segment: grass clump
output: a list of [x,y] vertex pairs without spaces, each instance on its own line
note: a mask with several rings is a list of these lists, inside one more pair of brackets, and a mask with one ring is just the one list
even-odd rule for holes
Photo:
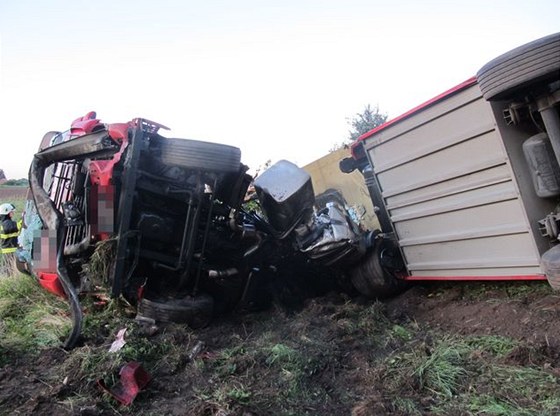
[[272,346],[264,353],[268,353],[266,360],[266,364],[279,372],[279,378],[285,386],[285,395],[289,398],[293,398],[304,391],[300,388],[305,371],[305,367],[303,358],[298,351],[284,344],[279,343]]
[[230,340],[231,345],[222,349],[216,354],[211,354],[208,359],[195,361],[195,367],[199,377],[203,378],[208,382],[195,389],[198,406],[205,406],[212,409],[219,409],[230,412],[238,405],[248,405],[255,397],[250,386],[254,379],[251,374],[251,368],[256,365],[256,358],[258,354],[258,348],[237,336],[232,336]]
[[429,354],[419,363],[412,375],[417,377],[420,387],[428,390],[432,392],[437,396],[443,396],[450,399],[457,391],[461,377],[466,377],[467,371],[462,365],[462,352],[460,346],[446,340],[444,340]]
[[482,377],[488,381],[494,393],[495,402],[505,405],[512,405],[519,409],[532,410],[536,415],[539,412],[549,412],[553,410],[560,412],[560,396],[558,393],[558,384],[560,380],[552,374],[546,372],[539,368],[522,367],[504,364],[493,365],[486,367]]
[[515,404],[503,399],[498,398],[491,395],[483,395],[481,396],[473,397],[470,401],[468,408],[469,411],[475,414],[481,414],[495,416],[531,416],[535,415],[534,411],[525,409],[519,409]]
[[269,350],[269,355],[266,360],[266,363],[270,366],[275,365],[280,365],[283,369],[287,367],[291,369],[297,366],[299,359],[298,353],[292,348],[286,345],[282,344],[274,344]]
[[88,262],[87,267],[88,275],[91,280],[92,285],[95,287],[109,287],[109,276],[111,275],[114,264],[114,260],[116,253],[116,248],[117,238],[113,237],[108,239],[97,242],[95,249]]
[[82,337],[87,340],[103,339],[115,333],[120,329],[125,327],[131,324],[131,320],[134,316],[134,310],[123,298],[109,299],[107,295],[101,302],[92,297],[86,297],[80,301],[85,311],[82,328]]
[[251,395],[251,393],[246,390],[242,387],[234,387],[226,393],[229,398],[237,402],[242,404],[246,404],[250,401]]
[[502,416],[555,416],[560,414],[560,405],[558,400],[544,401],[540,401],[540,405],[527,407],[521,406],[514,400],[508,398],[485,394],[480,396],[472,397],[467,408],[471,413],[477,415]]
[[499,358],[505,357],[515,349],[519,345],[518,341],[505,337],[489,335],[491,336],[472,336],[465,339],[464,342],[466,345],[464,350],[469,351],[473,354],[476,354],[477,352],[488,353]]
[[387,358],[385,366],[380,373],[380,380],[392,393],[412,398],[394,405],[407,414],[414,414],[415,402],[419,407],[421,401],[430,403],[429,410],[435,414],[455,414],[469,408],[470,414],[506,415],[529,415],[552,414],[560,409],[560,396],[557,392],[559,378],[540,367],[520,366],[510,362],[510,357],[521,342],[498,336],[473,336],[462,338],[454,336],[438,336],[430,335],[424,340],[410,343],[403,351],[397,351]]
[[223,349],[213,361],[211,365],[218,376],[222,379],[241,374],[247,369],[247,364],[254,361],[254,351],[249,351],[242,345],[235,345],[231,347]]
[[415,402],[411,398],[396,397],[393,401],[393,405],[396,410],[410,416],[421,416],[422,412],[418,408]]
[[376,301],[359,311],[357,319],[358,321],[358,327],[363,330],[367,331],[376,332],[378,333],[384,331],[386,327],[390,325],[390,322],[386,315],[386,305],[379,301]]
[[439,340],[432,346],[422,343],[408,352],[391,356],[388,362],[387,382],[395,390],[400,388],[403,384],[408,386],[412,391],[416,390],[427,391],[433,395],[448,398],[452,397],[457,391],[461,378],[465,377],[467,373],[463,365],[464,345],[455,343],[450,339],[446,338]]
[[[529,297],[536,297],[545,296],[551,293],[552,289],[546,281],[516,282],[506,281],[508,282],[467,282],[460,286],[461,290],[462,298],[466,300],[476,301],[482,299],[486,299],[501,302],[510,299],[523,299]],[[440,286],[442,290],[447,290],[457,284],[448,283]]]
[[38,353],[40,349],[60,345],[60,341],[70,329],[71,323],[68,313],[68,306],[63,300],[48,293],[38,285],[36,281],[31,276],[20,274],[20,275],[0,278],[0,350],[9,351],[25,354],[31,354]]
[[67,377],[70,383],[79,384],[81,390],[86,390],[92,386],[98,380],[104,380],[106,384],[111,385],[116,382],[118,371],[123,363],[120,355],[109,353],[105,346],[97,346],[85,345],[80,347],[73,349],[60,368],[60,372]]
[[390,336],[394,339],[399,340],[405,342],[409,341],[413,339],[413,332],[404,326],[396,324],[394,325],[393,325],[390,331]]

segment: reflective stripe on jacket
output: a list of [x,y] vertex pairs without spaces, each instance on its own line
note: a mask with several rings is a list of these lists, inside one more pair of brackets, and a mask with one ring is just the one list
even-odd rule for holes
[[[8,234],[4,234],[2,229],[2,233],[0,233],[0,239],[7,239],[20,236],[19,235],[19,231]],[[0,228],[1,230],[1,225]]]

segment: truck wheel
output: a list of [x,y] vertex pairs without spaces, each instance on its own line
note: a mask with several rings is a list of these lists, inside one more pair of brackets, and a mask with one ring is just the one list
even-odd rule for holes
[[484,97],[488,102],[513,98],[517,94],[523,92],[539,83],[546,84],[560,79],[560,33],[556,33],[518,47],[490,61],[477,72],[477,79]]
[[542,255],[541,260],[541,266],[544,271],[548,281],[551,287],[555,290],[560,290],[560,245],[556,245],[548,250]]
[[209,295],[204,294],[200,294],[194,297],[190,296],[182,298],[176,298],[158,297],[151,299],[143,298],[138,305],[138,315],[153,319],[157,322],[165,322],[184,323],[194,329],[203,327],[208,325],[212,318],[214,306],[213,298]]
[[227,145],[194,140],[170,138],[159,141],[159,159],[163,164],[193,169],[199,169],[222,173],[239,172],[241,164],[241,152],[239,148]]
[[351,271],[351,281],[353,285],[359,293],[369,298],[385,298],[394,296],[406,289],[406,283],[397,277],[394,270],[383,266],[383,262],[389,257],[399,256],[401,255],[390,240],[378,239],[375,243],[371,252],[366,255],[366,258]]

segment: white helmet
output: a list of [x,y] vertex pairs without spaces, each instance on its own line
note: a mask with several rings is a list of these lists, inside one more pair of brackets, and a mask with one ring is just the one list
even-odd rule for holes
[[0,206],[0,215],[7,215],[15,210],[15,206],[9,203],[5,203],[1,205]]

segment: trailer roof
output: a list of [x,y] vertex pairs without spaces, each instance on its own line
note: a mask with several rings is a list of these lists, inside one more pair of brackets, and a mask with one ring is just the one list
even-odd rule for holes
[[456,93],[476,83],[476,77],[473,76],[465,81],[427,101],[419,105],[395,118],[365,133],[358,137],[357,141],[362,141],[372,136],[376,133],[411,116],[412,115],[436,103],[443,100]]

